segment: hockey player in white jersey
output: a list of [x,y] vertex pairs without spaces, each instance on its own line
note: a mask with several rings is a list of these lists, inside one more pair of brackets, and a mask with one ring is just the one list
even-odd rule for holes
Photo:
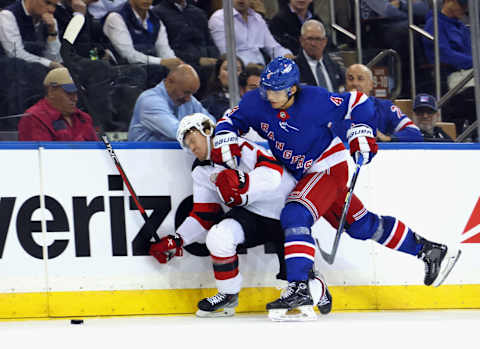
[[[278,246],[280,265],[279,277],[286,280],[286,275],[283,254],[284,235],[279,220],[280,214],[289,192],[294,188],[296,181],[267,150],[245,139],[239,139],[242,156],[238,168],[234,170],[210,162],[211,138],[215,125],[207,116],[197,113],[183,118],[178,127],[177,140],[184,149],[191,152],[197,157],[192,170],[193,184],[193,208],[189,216],[179,227],[174,235],[163,237],[161,241],[152,245],[150,252],[160,263],[165,263],[174,256],[182,255],[182,247],[206,237],[206,244],[210,252],[218,293],[214,296],[203,299],[198,303],[197,316],[202,317],[229,316],[234,314],[242,282],[242,278],[238,264],[237,247],[240,243],[247,248],[261,245],[267,242],[273,242]],[[331,296],[323,279],[311,276],[311,289],[316,289],[317,304],[321,313],[328,314],[332,308]],[[222,216],[222,208],[227,206],[233,208]],[[313,312],[309,317],[317,317]]]

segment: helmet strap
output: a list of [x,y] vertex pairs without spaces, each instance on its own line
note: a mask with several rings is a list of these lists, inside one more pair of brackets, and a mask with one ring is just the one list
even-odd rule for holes
[[207,147],[207,156],[206,160],[209,161],[210,161],[211,145],[211,135],[206,135]]

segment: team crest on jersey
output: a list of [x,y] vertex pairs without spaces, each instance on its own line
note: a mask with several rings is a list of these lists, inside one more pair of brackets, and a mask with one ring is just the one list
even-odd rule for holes
[[343,103],[343,98],[338,97],[330,96],[330,100],[338,107],[339,106]]
[[277,119],[278,118],[283,121],[285,121],[290,118],[290,115],[284,110],[280,110],[277,115]]

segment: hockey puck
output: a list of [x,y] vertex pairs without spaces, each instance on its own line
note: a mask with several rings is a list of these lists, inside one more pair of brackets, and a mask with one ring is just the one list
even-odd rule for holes
[[84,322],[83,320],[79,319],[73,319],[69,322],[72,324],[83,324]]

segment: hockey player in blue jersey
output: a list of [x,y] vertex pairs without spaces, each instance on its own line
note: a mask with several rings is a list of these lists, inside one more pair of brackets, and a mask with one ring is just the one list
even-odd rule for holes
[[[371,96],[370,98],[374,105],[377,123],[377,140],[385,142],[422,142],[424,139],[420,130],[410,118],[402,112],[400,108],[392,103],[389,99],[382,99]],[[373,75],[371,70],[366,66],[362,64],[354,64],[347,68],[346,77],[346,90],[351,91],[355,90],[363,93],[369,96],[373,89]]]
[[[324,217],[333,227],[337,228],[347,190],[348,172],[347,160],[348,152],[340,139],[332,130],[331,125],[337,122],[343,122],[349,126],[346,135],[352,156],[363,155],[364,164],[368,164],[377,152],[375,137],[376,128],[373,104],[363,93],[355,91],[343,94],[330,93],[323,88],[308,86],[299,87],[299,73],[296,63],[280,56],[267,65],[262,74],[260,88],[245,94],[240,104],[218,122],[215,133],[212,160],[235,168],[240,151],[237,141],[237,135],[245,133],[251,127],[267,140],[273,154],[298,181],[296,186],[288,197],[281,214],[281,223],[285,233],[285,253],[288,287],[278,300],[266,305],[273,320],[290,320],[288,310],[299,309],[307,320],[311,318],[313,302],[308,289],[308,274],[314,264],[315,246],[311,233],[311,227],[320,217]],[[364,240],[371,239],[391,249],[400,251],[420,258],[426,264],[424,284],[437,286],[442,283],[461,253],[444,245],[428,241],[415,233],[402,222],[392,216],[381,216],[368,211],[354,194],[347,216],[346,232],[353,238]]]

